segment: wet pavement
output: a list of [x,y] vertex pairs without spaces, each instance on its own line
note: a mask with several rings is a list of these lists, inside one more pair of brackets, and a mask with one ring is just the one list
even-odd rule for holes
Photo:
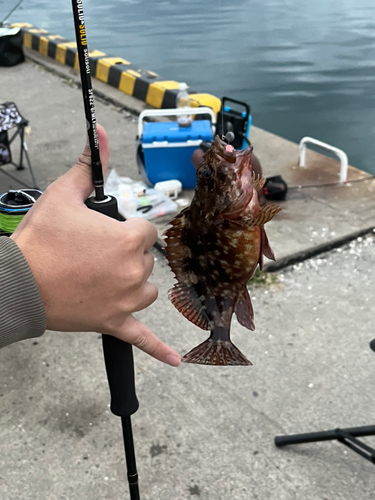
[[[183,365],[177,370],[162,364],[135,350],[136,382],[140,408],[133,418],[134,433],[140,478],[141,498],[160,500],[172,499],[235,500],[261,499],[274,500],[325,500],[372,499],[375,485],[373,465],[337,442],[313,443],[277,449],[273,443],[275,435],[375,424],[373,379],[375,354],[368,346],[375,334],[372,327],[374,314],[375,237],[370,235],[360,241],[276,273],[266,284],[250,286],[255,313],[256,332],[249,332],[234,321],[232,338],[235,343],[254,363],[253,367],[230,367],[224,368]],[[107,383],[102,359],[101,344],[97,334],[47,332],[43,337],[7,347],[0,351],[0,446],[0,497],[9,500],[65,499],[70,500],[127,498],[127,491],[120,423],[109,411]],[[174,281],[163,257],[155,252],[156,263],[152,279],[159,287],[160,295],[156,303],[137,316],[182,354],[206,338],[206,334],[183,318],[167,300],[167,291]],[[375,446],[375,437],[364,439],[370,445]]]

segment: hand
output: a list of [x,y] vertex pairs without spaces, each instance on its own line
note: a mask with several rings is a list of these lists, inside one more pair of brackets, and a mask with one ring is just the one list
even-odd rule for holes
[[[146,308],[156,300],[158,292],[155,285],[147,281],[153,269],[154,259],[149,250],[156,241],[157,233],[153,225],[142,219],[130,219],[125,222],[120,222],[87,208],[84,203],[93,190],[90,152],[88,144],[75,166],[68,172],[48,187],[44,193],[25,217],[11,237],[23,253],[34,275],[45,309],[48,329],[62,331],[93,331],[114,336],[138,347],[157,359],[173,366],[179,366],[180,357],[176,351],[166,345],[144,325],[133,317],[132,313]],[[109,153],[108,141],[104,129],[98,125],[101,160],[105,171],[108,165]]]

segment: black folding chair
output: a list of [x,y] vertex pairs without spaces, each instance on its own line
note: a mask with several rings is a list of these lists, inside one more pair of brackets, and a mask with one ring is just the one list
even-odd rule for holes
[[[0,171],[17,182],[25,187],[33,188],[37,188],[36,182],[31,165],[25,140],[25,129],[29,122],[29,121],[22,116],[14,102],[7,102],[0,105]],[[31,176],[32,184],[31,186],[17,178],[4,168],[5,165],[10,164],[16,167],[17,170],[21,170],[25,169],[24,160],[25,159]],[[20,150],[18,163],[13,161],[11,147],[18,136],[20,139]],[[14,128],[16,129],[11,137],[8,136],[9,131]]]
[[[368,425],[370,426],[365,426],[341,429],[343,428],[338,428],[331,430],[322,431],[290,435],[276,436],[274,439],[276,446],[281,447],[287,445],[299,444],[332,440],[336,440],[343,444],[375,465],[375,449],[369,446],[362,441],[357,437],[374,436],[375,434],[375,425]],[[370,343],[371,348],[375,353],[375,338]]]

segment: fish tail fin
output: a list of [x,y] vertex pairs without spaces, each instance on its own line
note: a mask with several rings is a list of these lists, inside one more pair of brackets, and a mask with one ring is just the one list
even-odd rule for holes
[[222,341],[215,341],[209,338],[204,342],[199,345],[183,356],[182,361],[186,363],[209,365],[236,365],[251,366],[252,364],[230,340]]

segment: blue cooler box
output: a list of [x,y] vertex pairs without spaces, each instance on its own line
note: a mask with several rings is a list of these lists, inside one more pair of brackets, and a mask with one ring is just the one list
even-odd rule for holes
[[196,185],[196,172],[191,160],[192,154],[199,146],[202,141],[212,141],[213,138],[210,120],[198,120],[192,122],[191,127],[180,127],[177,122],[145,122],[142,138],[142,146],[144,157],[144,164],[145,172],[149,180],[153,185],[158,182],[174,179],[178,179],[182,184],[183,188],[188,189],[193,189]]

